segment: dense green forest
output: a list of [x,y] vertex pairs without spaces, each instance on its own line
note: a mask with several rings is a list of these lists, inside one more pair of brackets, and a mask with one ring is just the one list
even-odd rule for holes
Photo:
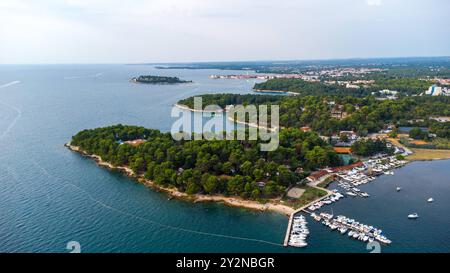
[[[128,165],[137,173],[142,174],[147,178],[162,186],[174,186],[184,192],[191,194],[197,193],[235,195],[250,199],[268,198],[282,195],[287,187],[300,181],[309,171],[326,166],[338,166],[342,164],[340,157],[314,132],[303,132],[297,129],[287,129],[281,130],[279,135],[280,145],[277,150],[269,152],[262,152],[259,148],[260,141],[217,140],[177,141],[173,140],[171,134],[141,127],[117,125],[108,127],[80,131],[72,139],[71,144],[78,146],[86,152],[99,155],[104,160],[116,165]],[[121,141],[145,139],[144,143],[137,146],[129,145]],[[306,172],[296,170],[301,166]]]
[[362,156],[371,156],[375,154],[380,153],[393,154],[394,150],[393,148],[388,148],[386,144],[387,144],[385,140],[377,139],[376,140],[368,139],[367,140],[361,139],[352,144],[351,149],[352,153]]
[[[361,84],[359,89],[346,88],[337,84],[325,84],[322,82],[310,82],[299,79],[289,79],[285,78],[271,79],[265,82],[255,84],[254,89],[261,90],[270,90],[287,91],[301,94],[302,95],[313,95],[317,96],[324,95],[346,95],[360,97],[369,95],[373,92],[385,89],[398,91],[402,95],[409,95],[418,94],[426,91],[433,82],[424,80],[420,80],[415,78],[381,77],[368,76],[362,79],[367,80],[373,79],[375,82],[369,86],[365,87]],[[361,79],[360,77],[348,77],[344,80],[354,80]],[[332,78],[328,80],[336,80]]]
[[[236,94],[226,94],[208,94],[197,96],[202,98],[202,104],[203,106],[215,104],[223,108],[224,108],[228,105],[240,105],[257,104],[255,105],[264,104],[277,104],[281,101],[281,96],[268,95],[264,95],[242,94],[244,95]],[[178,104],[185,105],[191,108],[194,108],[194,97],[190,97],[178,101]]]
[[337,85],[334,84],[328,85],[321,82],[311,82],[305,81],[301,79],[277,78],[278,79],[271,79],[264,82],[255,84],[254,89],[257,90],[266,90],[287,91],[300,94],[301,95],[312,95],[316,96],[325,95],[342,95],[359,96],[363,96],[369,94],[367,90],[361,89],[352,89]]
[[[216,104],[224,108],[230,104],[269,104],[276,104],[280,106],[280,126],[299,128],[303,126],[309,126],[312,130],[328,136],[335,134],[342,130],[353,130],[362,136],[379,131],[389,124],[400,125],[407,125],[417,119],[425,119],[421,123],[426,124],[430,131],[440,137],[446,138],[450,137],[450,122],[440,123],[428,118],[432,116],[450,116],[450,97],[441,96],[437,97],[420,96],[399,98],[398,100],[388,100],[380,101],[371,96],[361,98],[350,96],[292,96],[258,95],[220,94],[202,95],[203,105]],[[332,118],[331,111],[338,106],[348,115],[343,119]],[[193,107],[193,96],[178,102]]]
[[145,76],[140,76],[136,78],[132,78],[132,80],[139,83],[156,84],[169,84],[184,83],[188,83],[193,81],[189,81],[181,80],[177,77],[160,76],[144,75]]
[[401,94],[408,95],[419,94],[427,90],[433,83],[429,81],[421,80],[414,78],[379,78],[381,79],[376,79],[374,84],[366,89],[369,91],[377,91],[385,89],[394,90],[400,92]]

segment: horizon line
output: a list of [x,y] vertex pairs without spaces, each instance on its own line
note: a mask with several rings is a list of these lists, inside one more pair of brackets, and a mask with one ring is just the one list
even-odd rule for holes
[[244,60],[211,60],[189,61],[183,61],[147,62],[78,62],[60,62],[38,63],[0,63],[0,65],[147,65],[170,64],[185,64],[228,63],[245,63],[268,62],[313,62],[336,61],[366,60],[378,60],[401,59],[410,59],[417,58],[415,59],[436,58],[450,58],[450,55],[418,55],[416,56],[402,56],[380,57],[353,57],[331,58],[322,58],[300,59],[266,59]]

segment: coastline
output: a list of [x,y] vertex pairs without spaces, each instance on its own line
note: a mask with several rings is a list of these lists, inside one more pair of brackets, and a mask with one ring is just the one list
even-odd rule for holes
[[238,197],[232,197],[220,195],[212,195],[196,194],[190,195],[180,191],[178,189],[165,187],[158,185],[152,181],[144,178],[143,176],[135,174],[132,169],[126,166],[115,166],[108,162],[102,160],[101,156],[87,153],[79,148],[78,146],[74,146],[69,143],[63,145],[70,150],[92,159],[96,162],[98,166],[108,168],[106,169],[121,171],[129,177],[135,179],[146,186],[166,193],[172,197],[179,199],[196,203],[199,202],[218,202],[233,207],[239,207],[263,212],[266,211],[273,211],[289,217],[295,210],[294,208],[278,203],[268,202],[263,204],[256,201],[243,199]]
[[291,92],[291,91],[275,90],[270,90],[258,89],[254,89],[254,92],[259,93],[284,93],[294,96],[298,96],[299,94],[300,93]]
[[243,121],[235,120],[231,117],[227,117],[228,120],[232,122],[236,122],[238,124],[248,125],[248,126],[260,129],[264,129],[268,131],[275,132],[279,129],[277,128],[268,128],[268,127],[256,124]]
[[222,109],[218,110],[199,110],[188,107],[188,106],[176,103],[172,106],[174,106],[183,110],[190,111],[190,112],[207,113],[220,113],[227,112],[227,111]]
[[[239,124],[247,125],[251,127],[259,128],[274,132],[278,130],[278,128],[269,128],[269,127],[247,122],[235,120],[231,117],[227,117],[228,120],[236,123]],[[194,112],[203,113],[226,113],[229,111],[225,110],[221,109],[222,110],[213,111],[201,110],[193,109],[185,105],[182,105],[177,103],[173,105],[183,110]]]

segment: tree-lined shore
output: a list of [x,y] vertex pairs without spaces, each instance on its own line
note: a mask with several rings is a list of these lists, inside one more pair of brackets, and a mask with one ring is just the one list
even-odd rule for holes
[[[334,150],[316,134],[312,132],[303,132],[297,129],[286,129],[280,131],[280,146],[276,151],[264,152],[259,149],[260,140],[251,141],[247,140],[216,140],[212,141],[204,140],[191,141],[187,140],[175,141],[170,134],[141,127],[117,125],[108,127],[81,131],[73,137],[71,144],[78,147],[87,153],[97,155],[114,166],[127,166],[136,173],[142,175],[159,185],[176,187],[179,191],[191,194],[223,194],[229,196],[237,196],[254,200],[279,197],[285,193],[285,189],[295,184],[306,176],[308,172],[326,166],[338,166],[342,164],[341,160]],[[127,140],[143,139],[143,144],[133,145],[126,143]]]

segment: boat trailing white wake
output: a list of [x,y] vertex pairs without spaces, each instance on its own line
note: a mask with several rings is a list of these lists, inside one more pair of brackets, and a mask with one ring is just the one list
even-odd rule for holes
[[14,85],[20,83],[20,81],[13,81],[2,85],[0,85],[0,89],[3,88]]

